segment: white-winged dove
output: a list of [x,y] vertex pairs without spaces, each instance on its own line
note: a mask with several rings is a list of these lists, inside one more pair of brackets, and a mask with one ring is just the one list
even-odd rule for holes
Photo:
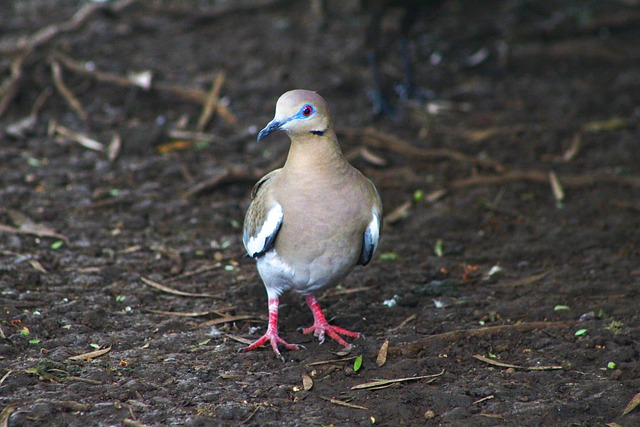
[[254,350],[269,341],[275,353],[281,358],[278,344],[290,350],[297,350],[300,346],[288,343],[279,337],[277,328],[279,297],[285,290],[294,290],[304,295],[314,317],[313,325],[303,330],[304,334],[313,332],[322,343],[326,334],[345,347],[350,346],[340,335],[360,338],[360,334],[328,324],[313,293],[323,288],[335,284],[345,278],[355,266],[368,264],[378,244],[382,221],[382,207],[380,197],[374,185],[345,159],[339,147],[326,101],[314,92],[306,90],[293,90],[282,95],[277,102],[275,117],[258,135],[258,142],[276,130],[284,131],[292,141],[285,165],[261,178],[252,190],[252,200],[245,217],[243,242],[249,256],[256,258],[258,271],[265,285],[268,297],[269,321],[266,333],[242,352]]

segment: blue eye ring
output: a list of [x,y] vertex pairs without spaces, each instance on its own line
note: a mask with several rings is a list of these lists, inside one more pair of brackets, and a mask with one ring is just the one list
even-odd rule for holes
[[312,115],[314,113],[314,109],[312,105],[308,104],[305,104],[300,111],[302,116],[304,117],[308,117]]

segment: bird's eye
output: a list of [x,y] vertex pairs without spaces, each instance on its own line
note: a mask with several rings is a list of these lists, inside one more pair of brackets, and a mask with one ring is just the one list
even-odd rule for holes
[[313,107],[310,105],[306,105],[302,108],[301,112],[304,117],[309,117],[314,111]]

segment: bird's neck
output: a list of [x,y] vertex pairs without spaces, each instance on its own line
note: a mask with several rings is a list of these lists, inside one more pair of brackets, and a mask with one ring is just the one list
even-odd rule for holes
[[349,166],[342,153],[333,130],[328,130],[321,135],[311,134],[296,136],[292,142],[284,168],[287,173],[294,175],[306,175],[318,173],[333,174]]

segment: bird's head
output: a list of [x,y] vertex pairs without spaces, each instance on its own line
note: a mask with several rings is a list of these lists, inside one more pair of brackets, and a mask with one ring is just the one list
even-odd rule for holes
[[278,100],[276,106],[276,110],[274,119],[268,123],[266,127],[259,132],[257,140],[260,141],[268,135],[278,130],[286,132],[289,136],[309,134],[322,135],[332,127],[331,120],[326,101],[319,95],[313,91],[305,90],[293,90],[283,94]]

